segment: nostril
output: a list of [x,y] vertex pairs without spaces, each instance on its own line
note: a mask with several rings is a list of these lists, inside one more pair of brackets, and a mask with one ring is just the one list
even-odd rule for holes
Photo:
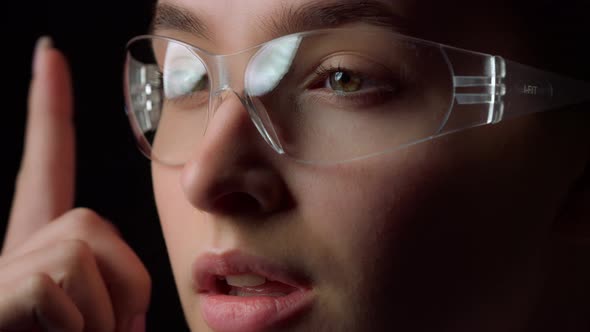
[[[229,149],[229,145],[233,146],[237,144],[226,144],[222,147],[226,151],[207,151],[200,153],[199,157],[184,166],[180,180],[182,188],[189,203],[199,210],[214,215],[223,215],[235,217],[244,217],[249,216],[256,217],[273,214],[283,209],[288,201],[286,186],[279,173],[270,165],[257,165],[249,161],[251,157],[233,149]],[[237,145],[237,149],[242,149],[241,145]]]
[[251,215],[258,214],[262,212],[263,208],[261,204],[256,198],[251,195],[247,193],[239,192],[232,192],[221,197],[217,199],[214,203],[213,209],[218,212],[222,214],[233,215]]

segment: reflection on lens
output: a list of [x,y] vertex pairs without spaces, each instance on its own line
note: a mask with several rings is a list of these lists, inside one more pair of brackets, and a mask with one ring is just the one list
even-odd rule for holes
[[294,57],[298,49],[301,40],[300,36],[295,35],[285,37],[272,41],[265,45],[251,61],[248,67],[245,78],[246,86],[249,95],[254,96],[261,96],[270,92],[278,85],[290,68]]
[[293,57],[291,67],[274,89],[256,98],[258,108],[265,109],[276,132],[281,145],[287,154],[299,160],[324,162],[346,160],[387,150],[436,133],[446,118],[452,99],[452,81],[448,66],[440,48],[410,42],[384,30],[375,29],[371,31],[332,30],[306,34]]
[[140,131],[136,134],[141,142],[145,142],[144,152],[154,159],[172,165],[184,163],[197,146],[206,125],[209,89],[208,74],[205,65],[186,45],[169,39],[156,37],[145,38],[134,41],[129,45],[127,70],[129,89],[129,96],[132,112],[131,120],[135,122]]
[[225,102],[210,96],[211,91],[233,91],[241,100],[255,126],[270,145],[279,153],[284,153],[298,160],[317,162],[343,161],[387,151],[437,134],[448,118],[454,94],[453,79],[447,58],[439,45],[404,37],[385,29],[332,29],[301,33],[283,37],[231,55],[214,55],[179,41],[163,37],[142,37],[130,43],[126,69],[127,99],[131,122],[143,150],[151,158],[167,164],[180,165],[197,152],[207,125],[210,100]]
[[190,50],[182,45],[172,43],[168,43],[164,65],[164,75],[163,79],[165,96],[169,99],[174,99],[180,97],[189,95],[194,92],[202,91],[208,88],[208,83],[207,70],[200,60],[198,60]]

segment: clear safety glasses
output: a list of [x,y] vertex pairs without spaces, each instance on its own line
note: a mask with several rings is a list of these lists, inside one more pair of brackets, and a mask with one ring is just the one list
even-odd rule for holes
[[128,116],[141,149],[150,159],[169,165],[182,165],[196,153],[204,136],[208,122],[213,120],[216,110],[232,98],[241,111],[246,111],[260,134],[276,152],[304,162],[317,163],[343,162],[389,152],[443,135],[481,125],[492,124],[511,117],[558,108],[590,99],[590,84],[570,79],[522,65],[496,56],[469,51],[406,36],[383,29],[327,29],[287,35],[233,54],[217,55],[179,40],[160,36],[139,36],[129,42],[125,71],[125,90]]

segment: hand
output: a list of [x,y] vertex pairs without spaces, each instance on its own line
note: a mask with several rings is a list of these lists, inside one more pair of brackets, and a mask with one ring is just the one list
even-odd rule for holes
[[0,260],[0,331],[112,331],[125,332],[145,330],[145,314],[149,302],[151,282],[145,267],[131,249],[126,245],[112,225],[90,210],[84,209],[72,209],[74,198],[74,132],[72,122],[72,93],[68,66],[62,54],[52,47],[50,39],[42,39],[37,47],[29,99],[29,111],[24,154],[16,185],[16,190],[6,237]]

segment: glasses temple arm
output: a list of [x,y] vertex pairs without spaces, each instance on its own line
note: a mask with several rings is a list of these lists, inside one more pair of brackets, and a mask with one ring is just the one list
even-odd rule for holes
[[573,79],[557,74],[541,70],[511,61],[505,60],[505,78],[502,79],[502,83],[505,87],[505,94],[500,101],[504,104],[502,118],[510,118],[523,115],[562,108],[590,101],[590,84],[585,82]]
[[489,110],[488,123],[496,123],[502,120],[528,114],[557,109],[590,101],[590,83],[588,83],[531,67],[495,56],[490,58],[488,67],[489,75],[485,76],[454,76],[454,88],[481,87],[488,87],[486,93],[455,93],[456,103],[460,105],[479,104],[489,104]]

